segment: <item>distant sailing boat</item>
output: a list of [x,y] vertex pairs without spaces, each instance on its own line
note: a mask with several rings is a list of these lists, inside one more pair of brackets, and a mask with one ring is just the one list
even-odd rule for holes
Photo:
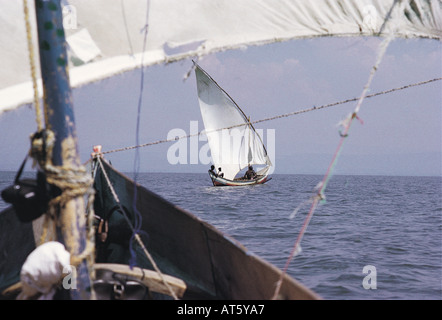
[[[216,169],[221,169],[222,175],[220,171],[209,170],[209,175],[214,186],[238,186],[262,184],[272,179],[268,177],[268,172],[272,165],[263,142],[261,138],[251,123],[250,120],[230,96],[199,66],[195,62],[195,70],[199,103],[208,141],[211,151],[212,160]],[[245,168],[249,168],[248,175],[237,177],[238,173]],[[252,165],[264,165],[264,167],[255,173]]]

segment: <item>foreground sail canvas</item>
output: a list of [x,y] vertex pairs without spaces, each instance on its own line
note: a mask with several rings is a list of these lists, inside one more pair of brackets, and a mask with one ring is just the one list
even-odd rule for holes
[[[217,1],[195,0],[126,0],[111,4],[106,0],[65,0],[65,30],[70,49],[71,64],[70,68],[71,86],[75,88],[144,66],[175,61],[225,50],[282,41],[327,36],[383,36],[391,34],[395,37],[440,39],[442,34],[441,0],[312,0],[308,1],[294,0],[269,1],[265,0],[221,0]],[[0,44],[0,68],[2,72],[0,79],[0,113],[32,102],[33,95],[28,58],[25,27],[23,21],[23,1],[0,0]],[[143,38],[141,30],[147,25],[149,29],[146,50],[142,60]],[[35,31],[35,18],[30,18]],[[33,13],[33,0],[29,7]],[[34,48],[38,46],[34,35]]]
[[[237,186],[244,185],[261,184],[267,182],[267,174],[272,164],[270,160],[263,142],[248,118],[236,103],[199,65],[195,64],[195,71],[197,83],[198,99],[207,137],[211,151],[212,160],[216,169],[221,168],[223,173],[222,177],[209,172],[210,177],[215,186]],[[252,179],[245,179],[236,176],[241,170],[252,165],[262,165],[265,167],[257,172],[256,178]]]
[[[140,67],[175,61],[193,56],[198,57],[218,51],[293,39],[300,39],[321,36],[377,36],[441,38],[441,2],[437,0],[347,0],[277,1],[255,0],[221,1],[191,0],[151,0],[148,12],[145,1],[125,0],[111,6],[108,0],[69,0],[65,9],[71,13],[64,30],[70,49],[70,83],[75,88]],[[97,169],[95,184],[97,198],[94,204],[98,216],[109,224],[109,236],[101,238],[97,248],[101,265],[130,265],[131,249],[128,245],[129,229],[124,223],[124,213],[132,221],[136,219],[131,200],[137,191],[136,205],[143,219],[140,231],[146,232],[149,236],[148,246],[163,272],[186,283],[184,298],[254,299],[270,299],[281,271],[252,255],[238,243],[206,223],[134,183],[105,163],[104,167],[120,196],[122,207],[115,208],[114,197],[104,185],[102,173]],[[0,0],[0,66],[2,70],[0,78],[0,113],[32,102],[33,93],[28,64],[25,30],[23,20],[22,1]],[[10,208],[0,213],[1,243],[0,249],[4,259],[0,263],[0,290],[18,282],[21,264],[36,245],[34,223],[24,224],[16,219],[14,210]],[[310,299],[318,296],[284,274],[279,299]],[[144,269],[152,267],[140,254],[140,249],[136,248],[138,262]],[[149,28],[146,51],[142,52],[142,29]],[[40,47],[34,34],[34,49]],[[31,25],[35,31],[35,23],[31,15]],[[36,1],[37,5],[48,1]]]

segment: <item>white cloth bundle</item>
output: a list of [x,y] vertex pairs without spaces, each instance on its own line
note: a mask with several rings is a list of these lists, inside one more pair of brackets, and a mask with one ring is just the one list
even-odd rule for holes
[[53,298],[56,290],[56,286],[62,278],[64,272],[71,273],[70,258],[70,253],[66,251],[64,245],[58,242],[52,241],[38,246],[27,258],[23,266],[22,267],[20,276],[22,285],[22,291],[17,298],[19,300],[24,300],[33,298],[36,294],[41,293],[40,300],[48,300]]

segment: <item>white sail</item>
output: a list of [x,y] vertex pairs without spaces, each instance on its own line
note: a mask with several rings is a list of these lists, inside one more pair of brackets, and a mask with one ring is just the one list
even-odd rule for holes
[[265,148],[260,137],[254,129],[243,112],[230,97],[206,72],[197,65],[195,70],[196,76],[199,104],[209,145],[211,150],[212,160],[217,170],[220,166],[226,179],[233,180],[239,171],[249,165],[256,164],[270,166],[271,164]]
[[[418,37],[441,39],[442,27],[441,0],[274,0],[220,0],[214,1],[198,0],[63,0],[66,7],[64,21],[71,59],[70,75],[72,87],[77,87],[115,75],[138,67],[182,59],[192,56],[200,56],[223,50],[300,38],[309,38],[323,36],[375,36],[391,33],[396,37]],[[4,111],[32,102],[33,95],[28,56],[22,0],[0,0],[0,114]],[[148,23],[147,48],[142,62],[143,30]],[[34,1],[28,1],[30,12],[34,12]],[[35,27],[35,14],[30,14],[31,25]],[[34,49],[38,46],[34,33]]]

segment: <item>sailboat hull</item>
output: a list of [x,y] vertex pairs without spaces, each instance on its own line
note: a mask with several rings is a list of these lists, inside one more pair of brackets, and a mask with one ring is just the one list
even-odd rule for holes
[[252,185],[263,184],[266,182],[271,180],[271,178],[267,176],[269,175],[258,176],[258,178],[249,180],[247,179],[239,179],[231,180],[220,177],[216,177],[213,173],[209,172],[209,175],[211,179],[214,186],[248,186]]

